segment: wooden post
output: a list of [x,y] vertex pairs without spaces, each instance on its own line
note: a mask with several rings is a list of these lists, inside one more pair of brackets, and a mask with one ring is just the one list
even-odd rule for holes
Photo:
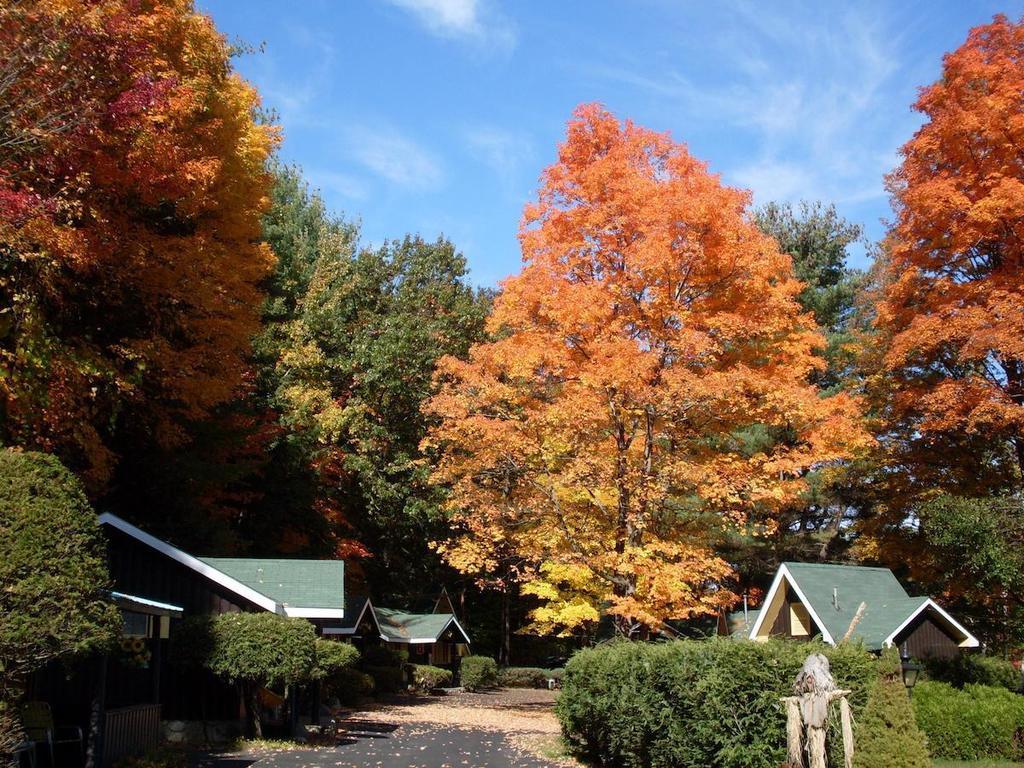
[[789,765],[799,768],[826,768],[826,737],[828,714],[832,702],[839,700],[843,723],[844,755],[845,768],[852,768],[853,743],[852,734],[852,716],[846,696],[850,691],[837,689],[830,672],[827,658],[820,654],[813,654],[806,659],[794,686],[795,696],[786,697],[781,700],[786,705],[787,721],[787,760]]
[[804,768],[801,720],[798,697],[787,697],[782,700],[786,706],[787,762],[787,768]]
[[840,699],[841,725],[844,749],[844,768],[852,768],[853,764],[854,744],[852,725],[852,713],[850,705],[845,696]]

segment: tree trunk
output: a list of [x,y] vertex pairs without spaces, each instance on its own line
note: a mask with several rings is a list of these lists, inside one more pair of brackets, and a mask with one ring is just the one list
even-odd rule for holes
[[498,662],[500,666],[510,666],[510,646],[511,628],[509,587],[508,580],[505,580],[502,590],[501,609],[501,636]]
[[262,739],[263,735],[262,730],[261,714],[258,695],[258,686],[252,682],[246,682],[241,684],[241,688],[246,717],[247,721],[246,732],[249,738]]

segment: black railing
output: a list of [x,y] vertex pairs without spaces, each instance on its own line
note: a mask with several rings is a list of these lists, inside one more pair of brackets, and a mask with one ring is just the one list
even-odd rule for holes
[[158,746],[160,739],[160,728],[161,706],[157,704],[147,704],[108,710],[105,716],[104,749],[103,763],[105,768],[113,765],[127,756],[138,755]]

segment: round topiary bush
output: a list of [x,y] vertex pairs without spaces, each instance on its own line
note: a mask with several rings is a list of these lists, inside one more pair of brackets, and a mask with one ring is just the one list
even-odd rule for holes
[[411,664],[412,685],[418,690],[424,692],[428,692],[433,689],[450,686],[452,679],[452,672],[449,670],[430,665],[425,665]]
[[257,613],[231,613],[219,615],[212,619],[209,626],[209,650],[205,665],[214,673],[228,681],[240,685],[246,707],[249,736],[262,738],[262,726],[257,698],[258,691],[262,687],[303,682],[315,678],[318,672],[317,661],[317,639],[313,625],[305,619],[284,617],[272,613],[261,612]]
[[468,691],[476,691],[495,687],[498,683],[498,675],[497,664],[493,658],[484,656],[470,656],[462,659],[459,672],[461,685]]

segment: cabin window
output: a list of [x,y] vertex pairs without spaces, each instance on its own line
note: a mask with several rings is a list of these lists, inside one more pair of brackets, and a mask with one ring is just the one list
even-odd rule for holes
[[791,635],[795,637],[805,637],[810,635],[811,622],[807,608],[801,603],[795,602],[790,604],[790,619]]
[[122,637],[135,637],[148,638],[150,635],[149,615],[126,611],[122,611],[123,621]]

